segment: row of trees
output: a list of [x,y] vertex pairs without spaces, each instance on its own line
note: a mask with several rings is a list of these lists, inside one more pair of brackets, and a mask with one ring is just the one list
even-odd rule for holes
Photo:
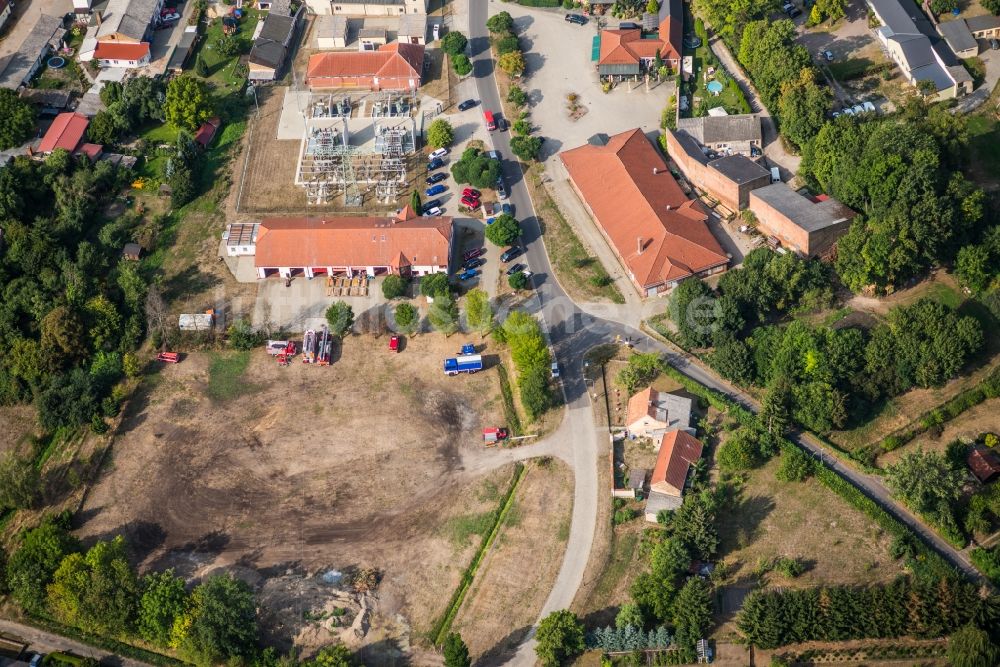
[[158,77],[132,77],[124,83],[112,81],[105,84],[100,93],[100,97],[106,108],[95,115],[87,129],[90,140],[103,145],[116,144],[121,139],[132,134],[146,122],[163,122],[165,118],[166,90],[162,79]]
[[523,52],[515,32],[514,22],[510,14],[505,11],[501,11],[488,19],[486,25],[491,34],[492,40],[498,56],[498,67],[509,76],[515,78],[520,76],[524,73],[526,66]]
[[547,345],[539,322],[532,316],[522,311],[513,311],[494,332],[494,337],[508,345],[517,374],[517,382],[522,403],[530,419],[534,420],[551,407],[553,399],[549,381],[549,376],[552,357]]
[[798,642],[901,637],[935,638],[947,635],[972,622],[989,632],[996,632],[1000,614],[996,597],[981,598],[975,586],[958,580],[945,578],[933,581],[916,581],[906,578],[900,578],[890,584],[859,588],[841,586],[790,590],[755,590],[747,597],[737,618],[737,627],[749,643],[760,648],[771,649]]
[[[9,590],[12,598],[29,614],[51,618],[89,633],[128,642],[140,640],[157,648],[173,650],[185,660],[202,666],[232,661],[265,665],[279,664],[290,667],[301,664],[290,658],[279,658],[273,650],[259,651],[257,642],[259,636],[254,593],[246,583],[229,575],[210,576],[189,591],[184,580],[169,570],[139,576],[130,565],[127,546],[121,535],[109,541],[99,541],[85,551],[68,530],[69,514],[46,518],[38,527],[25,531],[0,577],[0,593]],[[314,661],[302,663],[303,667],[346,667],[353,663],[350,652],[340,645],[323,650]]]
[[92,422],[103,427],[102,412],[107,416],[117,413],[117,402],[102,403],[125,370],[139,371],[132,353],[144,334],[144,310],[147,282],[136,264],[120,260],[123,241],[131,240],[140,218],[129,213],[105,222],[100,212],[128,181],[129,174],[104,160],[94,165],[58,149],[43,162],[18,157],[0,172],[0,219],[4,220],[4,251],[0,257],[0,345],[6,352],[0,356],[0,404],[35,400],[43,427],[50,430]]

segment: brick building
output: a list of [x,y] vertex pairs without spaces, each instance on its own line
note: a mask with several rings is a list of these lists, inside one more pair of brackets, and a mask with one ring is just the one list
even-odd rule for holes
[[667,152],[687,178],[696,186],[706,192],[732,211],[737,211],[748,207],[750,190],[770,185],[770,172],[744,155],[732,155],[711,159],[695,138],[685,132],[666,130]]
[[807,257],[825,256],[841,236],[846,233],[856,212],[837,200],[824,195],[812,198],[804,196],[794,191],[785,183],[777,183],[751,191],[749,198],[749,208],[757,216],[758,230],[767,235],[776,237],[782,245]]

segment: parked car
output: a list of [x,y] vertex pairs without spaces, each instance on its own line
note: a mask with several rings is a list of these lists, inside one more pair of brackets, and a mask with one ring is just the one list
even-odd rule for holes
[[476,106],[477,102],[475,100],[469,99],[460,103],[458,106],[459,111],[463,111],[467,110]]
[[450,153],[447,148],[439,148],[431,153],[430,152],[429,159],[436,159],[443,158]]
[[867,110],[860,104],[853,106],[852,110],[855,115],[865,114]]
[[460,201],[461,204],[471,209],[478,209],[480,205],[480,201],[478,198],[467,196],[463,196]]
[[507,130],[508,126],[507,122],[504,116],[498,114],[496,121],[498,130],[502,132]]
[[462,196],[467,196],[479,199],[481,196],[481,192],[473,188],[467,187],[462,190]]
[[479,270],[475,269],[467,269],[458,276],[459,280],[464,281],[479,275]]
[[877,113],[877,109],[873,103],[869,101],[862,102],[862,106],[866,112]]
[[523,271],[527,268],[525,264],[517,263],[510,266],[505,272],[507,276],[510,276]]
[[480,257],[473,257],[473,258],[466,260],[462,266],[466,269],[471,269],[476,268],[480,266],[485,263],[485,260]]
[[620,22],[619,27],[620,30],[624,30],[641,29],[640,25],[634,22]]
[[447,178],[447,172],[439,172],[432,175],[426,179],[426,185],[433,185],[442,181]]
[[501,210],[502,214],[505,214],[513,216],[513,212],[514,210],[511,204],[505,202],[501,206]]
[[441,168],[446,165],[443,160],[439,158],[435,158],[430,161],[427,166],[427,171],[433,171]]
[[505,182],[502,176],[498,180],[496,186],[496,191],[499,199],[503,200],[507,199],[509,195],[506,186]]
[[426,189],[425,194],[427,196],[434,196],[443,193],[447,188],[447,186],[443,184],[438,184]]
[[588,20],[585,16],[578,14],[567,14],[564,18],[566,22],[577,24],[582,26],[587,24]]
[[487,156],[491,159],[499,161],[501,160],[501,156],[499,152],[494,150],[490,150],[492,151],[488,151]]
[[467,261],[479,257],[485,253],[485,249],[482,247],[478,247],[467,251],[463,255],[463,260]]
[[399,344],[400,340],[398,335],[394,335],[390,337],[389,346],[389,350],[398,354],[399,350]]
[[833,53],[829,50],[824,50],[822,53],[823,58],[828,62],[834,61],[834,57]]
[[789,18],[793,19],[801,15],[802,13],[801,9],[796,8],[792,8],[788,13]]
[[440,207],[435,206],[430,208],[424,207],[422,217],[437,217],[442,215],[443,211]]
[[176,7],[164,7],[161,11],[161,16],[164,16],[175,13],[178,13]]
[[522,253],[522,248],[519,246],[512,246],[503,252],[500,256],[500,261],[504,263],[508,262],[515,257]]
[[176,12],[164,15],[161,15],[161,22],[169,22],[176,21],[180,18],[180,14]]
[[162,22],[155,27],[156,30],[163,30],[172,28],[177,24],[177,20],[174,21]]
[[558,379],[560,376],[560,370],[557,362],[553,361],[551,365],[551,377],[554,379]]
[[683,38],[682,43],[684,48],[691,49],[695,49],[701,46],[702,42],[701,38],[694,35],[688,35]]
[[443,203],[440,199],[431,199],[421,205],[424,210],[432,208],[440,208]]

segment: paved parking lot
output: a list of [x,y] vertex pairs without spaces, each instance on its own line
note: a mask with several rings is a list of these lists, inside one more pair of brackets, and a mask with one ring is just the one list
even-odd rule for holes
[[[525,52],[527,75],[522,85],[529,94],[531,119],[539,135],[545,137],[542,155],[547,167],[554,163],[559,152],[582,145],[596,133],[614,134],[638,127],[649,133],[658,129],[660,116],[674,90],[671,83],[652,84],[648,92],[642,83],[633,83],[634,89],[630,91],[628,84],[621,83],[608,94],[601,90],[595,64],[591,60],[591,48],[596,29],[593,21],[583,27],[564,21],[565,12],[526,8],[518,5],[493,2],[490,7],[491,15],[506,10],[512,15]],[[587,109],[587,113],[575,121],[569,119],[567,97],[571,92],[579,95],[578,103]]]

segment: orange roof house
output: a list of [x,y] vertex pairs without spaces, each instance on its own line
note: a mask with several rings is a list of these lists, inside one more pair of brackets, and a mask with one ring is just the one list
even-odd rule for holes
[[612,30],[603,30],[600,35],[600,47],[598,59],[598,71],[601,76],[638,76],[652,65],[658,51],[663,62],[675,71],[679,69],[682,55],[683,7],[681,0],[662,0],[658,18],[658,29],[656,35],[650,38],[644,38],[640,29]]
[[662,440],[650,483],[651,491],[679,497],[682,495],[690,467],[702,456],[703,444],[693,436],[683,431],[675,430],[665,434]]
[[698,202],[688,199],[670,173],[664,160],[639,128],[610,137],[598,134],[586,145],[561,153],[560,157],[568,172],[572,184],[641,294],[651,296],[670,289],[686,277],[708,275],[725,270],[729,259],[707,226],[708,215]]
[[89,119],[80,113],[66,112],[57,116],[40,142],[38,149],[40,153],[47,154],[57,149],[63,149],[73,153],[80,146],[89,123]]
[[108,41],[98,41],[93,56],[103,64],[117,66],[140,66],[150,63],[150,46],[149,42],[131,43]]
[[683,429],[694,433],[690,428],[692,402],[690,398],[666,392],[661,392],[649,387],[634,394],[628,401],[625,425],[630,435],[637,437],[658,437],[670,430]]
[[277,218],[264,219],[259,225],[254,249],[255,265],[259,278],[279,275],[283,277],[365,273],[369,275],[422,275],[448,271],[452,249],[454,226],[451,217],[418,217],[407,206],[398,215],[391,217]]
[[372,90],[412,90],[420,87],[424,56],[424,45],[393,42],[383,45],[376,51],[319,53],[310,57],[307,70],[307,82],[311,89],[346,88],[368,88]]

